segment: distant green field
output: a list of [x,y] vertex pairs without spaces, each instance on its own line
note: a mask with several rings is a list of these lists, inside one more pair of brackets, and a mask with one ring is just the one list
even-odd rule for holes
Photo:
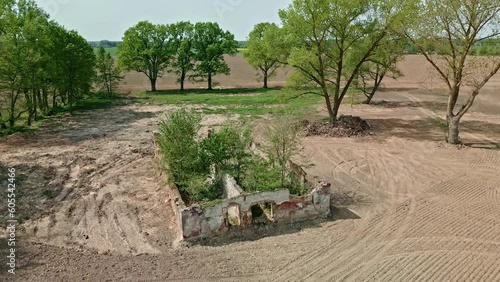
[[[109,47],[111,48],[106,48],[104,49],[112,55],[112,57],[116,57],[117,53],[117,47]],[[97,52],[98,48],[94,48],[94,51],[97,55]]]

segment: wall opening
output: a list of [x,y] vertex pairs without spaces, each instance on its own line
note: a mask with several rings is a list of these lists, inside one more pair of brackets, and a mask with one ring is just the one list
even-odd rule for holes
[[273,202],[262,202],[264,203],[259,203],[252,206],[251,207],[252,219],[252,223],[257,224],[262,224],[274,222],[274,213],[275,205],[277,205]]
[[228,206],[227,213],[228,226],[241,226],[241,218],[240,205],[238,204],[232,204]]

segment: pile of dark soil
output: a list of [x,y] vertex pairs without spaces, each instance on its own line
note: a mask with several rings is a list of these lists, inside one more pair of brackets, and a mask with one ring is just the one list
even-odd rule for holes
[[368,134],[370,126],[367,122],[359,117],[353,116],[340,116],[337,121],[333,123],[327,122],[311,122],[305,119],[302,123],[306,133],[306,136],[312,136],[335,137],[345,137],[362,136]]

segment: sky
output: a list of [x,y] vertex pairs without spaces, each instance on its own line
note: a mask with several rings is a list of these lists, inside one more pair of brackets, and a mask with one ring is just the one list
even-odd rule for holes
[[145,0],[139,1],[121,0],[34,0],[41,7],[50,14],[51,18],[67,28],[76,30],[85,38],[90,41],[96,41],[105,39],[113,41],[120,41],[125,31],[130,27],[143,20],[147,20],[153,23],[174,23],[180,21],[189,21],[194,22],[213,21],[218,22],[222,29],[232,32],[237,40],[245,40],[255,24],[262,22],[274,22],[279,23],[278,11],[288,6],[293,0],[162,0]]

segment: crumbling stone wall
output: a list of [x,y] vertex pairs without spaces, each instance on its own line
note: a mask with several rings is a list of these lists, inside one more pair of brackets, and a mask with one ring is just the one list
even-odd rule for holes
[[[289,190],[285,189],[281,190],[244,195],[224,200],[212,207],[202,208],[197,205],[189,207],[179,207],[181,216],[183,239],[188,240],[209,237],[226,232],[231,228],[247,228],[256,222],[255,214],[255,210],[262,210],[263,215],[259,216],[268,221],[276,223],[293,222],[298,222],[313,219],[327,217],[330,213],[330,185],[328,184],[313,190],[310,194],[301,197],[290,195]],[[269,207],[269,210],[263,212],[261,206]]]

